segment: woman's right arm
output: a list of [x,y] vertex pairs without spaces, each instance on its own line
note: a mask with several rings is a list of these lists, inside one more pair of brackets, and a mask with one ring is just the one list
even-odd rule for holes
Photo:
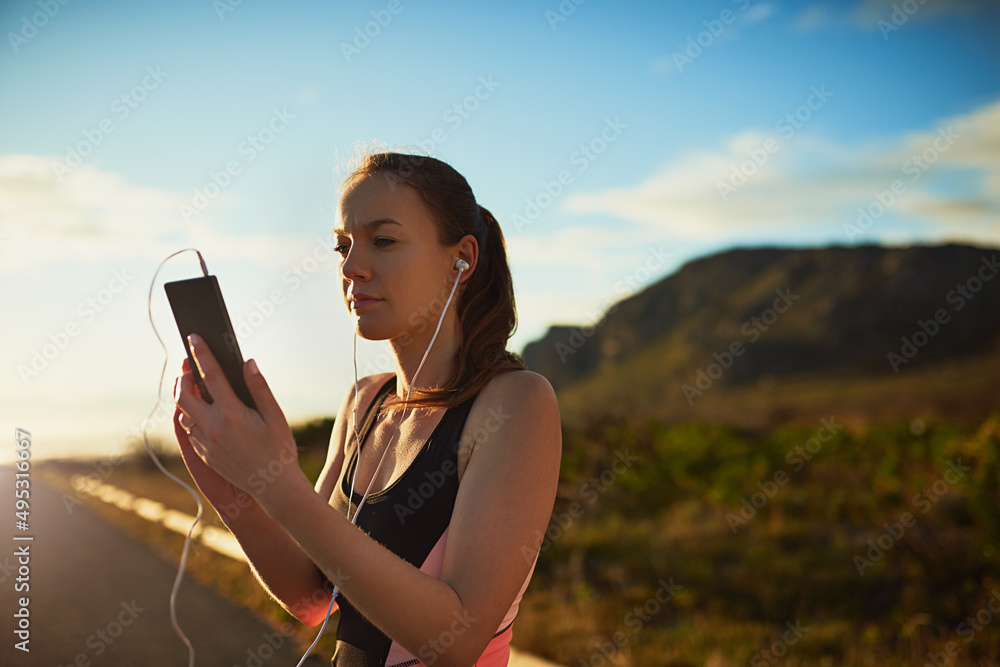
[[[307,625],[316,625],[323,620],[330,603],[330,592],[326,590],[324,578],[313,562],[280,525],[273,521],[249,495],[233,486],[205,464],[195,452],[178,420],[181,412],[177,409],[174,416],[175,431],[185,463],[196,483],[241,545],[252,570],[262,587],[292,615]],[[353,382],[334,423],[326,462],[315,487],[318,494],[328,500],[340,473],[344,458],[345,437],[351,423],[354,395]],[[272,472],[263,470],[257,483],[266,484]],[[186,358],[183,371],[190,372]]]

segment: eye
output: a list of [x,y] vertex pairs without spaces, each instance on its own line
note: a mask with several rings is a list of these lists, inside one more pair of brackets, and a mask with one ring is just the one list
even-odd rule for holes
[[347,249],[349,244],[343,243],[338,244],[334,247],[334,251],[342,256],[343,256]]
[[[395,240],[387,237],[377,237],[374,242],[376,246],[381,248],[385,248],[392,244],[396,242]],[[388,242],[383,244],[380,245],[380,242]]]

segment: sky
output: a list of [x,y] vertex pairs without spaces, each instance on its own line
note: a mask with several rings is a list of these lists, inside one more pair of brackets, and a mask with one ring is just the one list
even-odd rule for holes
[[[5,314],[0,402],[9,445],[0,447],[0,462],[13,459],[15,427],[32,433],[33,457],[113,456],[134,444],[148,415],[149,435],[171,441],[172,385],[184,353],[161,284],[201,275],[194,252],[167,257],[184,248],[198,248],[221,286],[245,358],[255,358],[291,422],[335,414],[354,377],[352,320],[341,299],[332,238],[339,185],[359,148],[374,146],[423,152],[447,161],[467,178],[480,203],[495,214],[505,234],[520,322],[508,348],[520,352],[553,324],[594,324],[612,304],[671,274],[689,260],[735,247],[942,243],[1000,246],[1000,15],[995,3],[967,0],[804,2],[721,0],[709,2],[603,2],[596,0],[491,3],[186,1],[6,0],[0,4],[0,288]],[[360,376],[393,369],[385,342],[357,340]],[[167,369],[158,403],[157,384],[166,357]]]

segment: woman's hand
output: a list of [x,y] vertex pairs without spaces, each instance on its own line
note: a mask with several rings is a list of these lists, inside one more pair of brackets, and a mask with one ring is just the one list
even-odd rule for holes
[[248,408],[234,393],[219,365],[202,339],[191,335],[192,351],[196,365],[214,402],[206,403],[197,391],[194,372],[185,358],[183,372],[175,384],[175,430],[186,465],[205,495],[218,510],[230,503],[247,506],[246,493],[256,502],[282,489],[286,482],[300,482],[304,475],[298,465],[296,446],[286,419],[253,359],[244,363],[244,380],[259,410]]
[[[183,460],[189,472],[202,493],[219,513],[224,522],[228,523],[236,519],[247,508],[257,508],[257,504],[249,494],[237,488],[207,465],[194,450],[187,433],[181,423],[182,412],[176,404],[173,418],[174,430]],[[182,373],[191,374],[189,361],[185,356],[182,366]],[[174,393],[176,399],[178,392],[178,386],[182,379],[178,377],[175,382]],[[200,395],[195,384],[195,394]]]

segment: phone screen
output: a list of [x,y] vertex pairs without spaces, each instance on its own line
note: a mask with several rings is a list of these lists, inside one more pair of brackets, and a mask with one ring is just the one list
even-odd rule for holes
[[243,378],[243,358],[216,277],[212,275],[192,279],[165,283],[164,287],[192,368],[196,374],[196,381],[202,397],[208,403],[214,402],[199,373],[187,340],[188,334],[195,333],[204,340],[221,367],[236,395],[249,407],[257,409]]

